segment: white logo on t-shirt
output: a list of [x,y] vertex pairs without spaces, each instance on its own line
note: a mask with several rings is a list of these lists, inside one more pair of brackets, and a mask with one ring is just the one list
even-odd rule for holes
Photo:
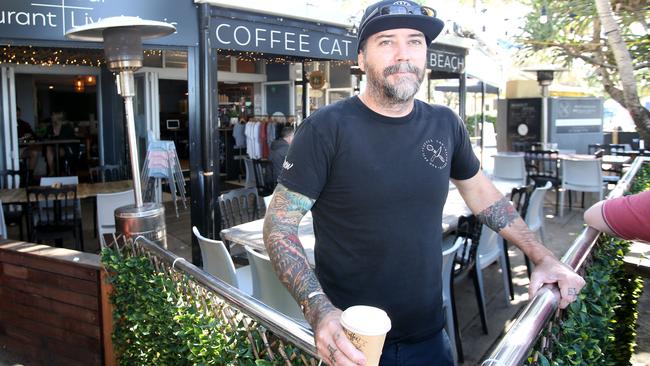
[[289,163],[286,159],[283,163],[283,169],[288,170],[290,170],[293,166],[294,164],[293,163]]
[[430,165],[434,167],[439,169],[443,169],[447,166],[448,158],[448,153],[446,148],[444,144],[438,140],[428,139],[423,144],[421,148],[423,159]]

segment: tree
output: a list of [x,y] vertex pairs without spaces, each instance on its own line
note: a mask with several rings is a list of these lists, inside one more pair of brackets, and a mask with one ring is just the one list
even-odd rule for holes
[[[523,46],[521,55],[526,58],[540,53],[554,61],[570,66],[578,59],[594,69],[593,77],[603,88],[608,95],[627,109],[634,120],[639,133],[646,141],[650,141],[650,112],[639,103],[639,88],[650,88],[650,7],[647,0],[612,0],[611,5],[609,0],[566,0],[562,1],[540,0],[529,0],[532,10],[527,17],[523,35],[519,39]],[[544,12],[547,17],[546,23],[539,21]]]

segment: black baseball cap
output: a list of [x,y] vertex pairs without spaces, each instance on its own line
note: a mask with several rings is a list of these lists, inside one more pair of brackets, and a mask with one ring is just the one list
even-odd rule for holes
[[376,33],[390,29],[405,28],[420,30],[425,36],[428,45],[440,34],[444,26],[444,22],[436,17],[436,13],[434,9],[425,6],[421,6],[415,2],[403,0],[384,0],[367,7],[361,20],[358,33],[358,44],[357,51],[360,52],[360,47],[364,40]]

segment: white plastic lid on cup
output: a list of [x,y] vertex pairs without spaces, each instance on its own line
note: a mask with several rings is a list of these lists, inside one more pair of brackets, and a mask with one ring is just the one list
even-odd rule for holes
[[362,305],[357,305],[348,308],[341,314],[341,322],[344,327],[357,334],[371,336],[386,334],[391,328],[391,321],[387,314],[384,310],[375,307]]

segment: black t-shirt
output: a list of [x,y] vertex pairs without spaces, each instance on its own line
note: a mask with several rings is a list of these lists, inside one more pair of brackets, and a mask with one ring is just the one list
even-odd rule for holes
[[291,190],[316,199],[312,212],[314,221],[316,274],[324,290],[335,306],[344,309],[353,305],[370,305],[384,309],[391,318],[392,326],[387,342],[403,341],[412,342],[431,336],[443,328],[441,268],[441,232],[442,210],[447,196],[450,177],[461,180],[473,177],[479,169],[479,163],[471,148],[467,132],[457,115],[446,107],[429,105],[417,100],[411,114],[401,118],[391,118],[376,113],[365,106],[357,96],[319,109],[301,124],[294,137],[279,182]]

